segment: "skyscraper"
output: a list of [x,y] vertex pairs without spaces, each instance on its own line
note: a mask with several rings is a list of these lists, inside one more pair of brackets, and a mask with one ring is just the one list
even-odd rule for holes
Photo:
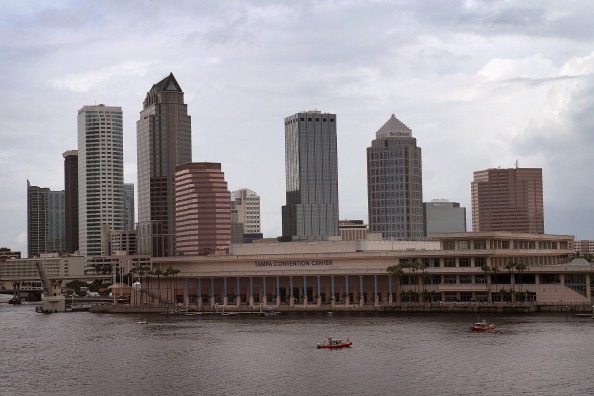
[[138,211],[138,253],[159,257],[173,256],[175,244],[175,202],[174,187],[176,166],[191,162],[191,118],[187,113],[187,106],[184,102],[184,94],[174,76],[171,74],[153,86],[147,94],[137,123]]
[[134,193],[134,183],[124,183],[123,187],[124,189],[124,230],[135,230],[135,216]]
[[316,110],[298,113],[284,119],[285,127],[286,204],[282,208],[283,240],[290,240],[294,241],[307,240],[311,241],[326,240],[330,237],[339,235],[338,226],[339,217],[337,155],[337,139],[336,114],[322,113]]
[[84,106],[78,112],[78,162],[79,244],[81,256],[101,256],[101,224],[108,224],[113,230],[121,230],[124,226],[123,177],[123,136],[122,111],[120,107],[106,106],[102,104],[94,106]]
[[544,213],[542,175],[542,168],[523,168],[493,169],[495,168],[474,172],[474,180],[471,184],[472,202],[472,217],[473,231],[502,231],[535,233],[544,234]]
[[79,246],[78,195],[78,150],[70,150],[63,153],[64,160],[65,190],[65,252],[72,253],[79,250]]
[[231,196],[222,172],[220,163],[199,162],[201,163],[187,163],[176,167],[175,189],[176,255],[215,255],[227,253],[231,239]]
[[412,131],[392,114],[391,118],[376,132],[376,137],[367,149],[368,210],[370,233],[381,233],[384,239],[405,240],[424,240],[421,148],[417,147],[416,138],[412,137]]
[[27,239],[28,257],[37,257],[42,253],[54,253],[65,251],[64,236],[65,218],[64,191],[52,191],[48,188],[32,186],[27,179]]

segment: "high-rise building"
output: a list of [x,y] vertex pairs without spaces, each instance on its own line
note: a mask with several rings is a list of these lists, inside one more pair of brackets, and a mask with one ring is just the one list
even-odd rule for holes
[[471,184],[472,202],[472,221],[473,231],[501,231],[535,233],[544,234],[544,213],[542,175],[542,168],[513,168],[505,169],[493,168],[474,172],[474,180]]
[[184,93],[171,73],[152,87],[146,96],[137,126],[137,171],[138,219],[137,229],[138,235],[138,253],[155,257],[174,256],[175,238],[175,208],[174,179],[176,166],[191,162],[191,118],[187,113],[187,106],[184,102]]
[[231,192],[231,207],[233,222],[233,226],[241,224],[241,230],[238,225],[241,236],[241,241],[238,240],[237,243],[243,243],[243,234],[257,234],[261,232],[260,215],[260,196],[255,192],[249,189],[245,188]]
[[284,119],[285,127],[286,204],[282,207],[283,241],[313,241],[326,240],[332,237],[339,236],[338,225],[339,216],[336,115],[317,111],[308,111],[295,114]]
[[121,107],[106,106],[102,104],[94,106],[84,106],[78,112],[78,164],[79,244],[81,256],[101,256],[101,225],[105,224],[115,230],[122,230],[124,226],[123,153],[123,123]]
[[63,153],[64,160],[65,190],[65,250],[68,254],[79,250],[79,246],[78,195],[78,150],[70,150]]
[[52,191],[48,188],[32,186],[27,179],[27,239],[28,257],[38,257],[43,253],[58,253],[65,251],[65,215],[64,191]]
[[460,206],[460,204],[456,202],[450,202],[446,199],[435,199],[430,202],[423,203],[424,222],[425,236],[429,237],[430,234],[441,233],[462,232],[466,232],[466,208]]
[[123,183],[124,193],[124,230],[135,230],[135,216],[134,193],[134,183]]
[[46,253],[59,253],[65,251],[65,192],[63,191],[49,191],[47,198],[47,219]]
[[199,162],[201,163],[187,163],[176,167],[175,183],[176,255],[218,255],[227,253],[231,239],[231,195],[228,189],[220,163]]
[[423,220],[422,165],[421,148],[417,146],[416,138],[412,137],[412,131],[392,114],[391,118],[376,132],[376,137],[367,149],[368,212],[369,220],[369,233],[381,233],[384,239],[401,240],[422,240],[425,236]]

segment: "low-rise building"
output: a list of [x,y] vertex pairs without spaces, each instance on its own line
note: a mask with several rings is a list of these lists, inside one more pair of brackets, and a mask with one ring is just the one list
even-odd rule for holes
[[[258,304],[315,306],[320,304],[365,305],[397,304],[403,302],[522,302],[536,304],[566,304],[591,305],[591,265],[586,262],[571,262],[573,251],[573,236],[500,232],[467,232],[461,233],[433,234],[437,242],[362,241],[339,241],[279,243],[260,243],[245,245],[232,245],[230,255],[214,257],[183,257],[153,258],[153,264],[163,269],[172,267],[180,271],[161,290],[161,298],[173,303],[196,304]],[[153,292],[158,288],[149,286],[154,280],[147,285]],[[398,270],[388,273],[390,267]]]

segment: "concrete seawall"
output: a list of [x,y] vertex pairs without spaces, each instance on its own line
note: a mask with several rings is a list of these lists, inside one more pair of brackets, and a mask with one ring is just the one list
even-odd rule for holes
[[[450,312],[454,313],[473,312],[499,312],[520,313],[543,312],[588,313],[594,312],[591,305],[518,304],[452,303],[445,303],[409,304],[403,303],[401,304],[375,305],[345,305],[341,304],[329,305],[281,305],[277,307],[269,306],[280,312],[415,312],[436,312],[445,313]],[[183,313],[187,312],[206,313],[257,313],[261,310],[259,305],[224,306],[224,311],[222,306],[203,306],[199,308],[193,306],[187,307],[183,306],[132,306],[121,304],[117,305],[99,305],[91,307],[90,311],[94,313]]]

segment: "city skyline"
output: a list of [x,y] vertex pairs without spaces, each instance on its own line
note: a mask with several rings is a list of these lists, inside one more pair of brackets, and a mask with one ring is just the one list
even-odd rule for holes
[[24,252],[26,248],[26,178],[53,190],[63,189],[63,159],[59,154],[76,147],[74,114],[83,104],[106,103],[121,106],[124,113],[124,182],[136,183],[136,122],[146,91],[152,84],[172,72],[182,84],[193,120],[199,120],[192,135],[193,160],[222,162],[230,190],[248,186],[262,197],[262,231],[267,238],[281,235],[281,207],[285,202],[282,118],[288,114],[313,108],[329,109],[339,117],[338,156],[341,218],[367,219],[365,153],[370,137],[392,112],[412,127],[423,152],[423,200],[445,198],[470,208],[470,185],[474,171],[496,167],[509,168],[519,159],[520,167],[543,168],[545,233],[576,235],[577,239],[593,239],[594,205],[587,199],[594,191],[587,181],[594,163],[588,151],[594,135],[589,119],[594,101],[594,55],[590,43],[594,35],[591,6],[579,3],[533,2],[519,4],[467,2],[440,4],[353,1],[346,4],[322,1],[311,7],[291,2],[177,2],[175,20],[164,18],[172,7],[157,3],[148,7],[110,2],[99,4],[67,1],[49,4],[6,3],[0,16],[3,21],[1,45],[5,55],[3,66],[0,169],[4,187],[1,209],[0,244]]

